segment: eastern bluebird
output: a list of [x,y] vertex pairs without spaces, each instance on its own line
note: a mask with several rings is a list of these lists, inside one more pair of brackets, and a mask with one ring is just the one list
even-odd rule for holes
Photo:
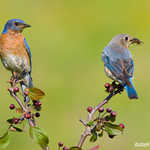
[[106,73],[107,76],[113,80],[118,82],[122,84],[125,88],[130,99],[138,99],[138,96],[132,82],[133,75],[134,69],[134,64],[131,53],[130,52],[128,48],[132,43],[140,44],[141,42],[140,40],[136,38],[132,38],[130,35],[126,34],[120,34],[116,36],[115,36],[103,50],[102,59],[104,62],[104,69]]
[[[0,37],[0,56],[3,64],[6,69],[10,70],[15,78],[19,79],[23,79],[25,81],[20,82],[22,89],[23,93],[26,88],[30,88],[33,87],[31,75],[32,64],[31,61],[31,54],[30,49],[22,33],[23,29],[30,27],[31,26],[27,24],[23,21],[19,19],[10,19],[12,20],[8,20],[4,27],[3,31]],[[29,101],[29,98],[27,97],[26,96],[25,101]]]

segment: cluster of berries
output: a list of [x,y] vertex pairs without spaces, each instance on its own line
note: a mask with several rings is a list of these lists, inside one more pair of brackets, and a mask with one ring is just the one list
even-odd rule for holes
[[[114,132],[113,134],[113,129],[116,129],[122,132],[125,127],[122,123],[118,125],[119,124],[113,124],[113,122],[115,122],[117,114],[116,112],[111,109],[113,108],[106,108],[106,110],[102,107],[101,106],[98,110],[99,114],[98,117],[97,117],[92,121],[90,121],[87,125],[91,127],[91,133],[93,136],[91,137],[91,141],[96,141],[98,135],[99,137],[103,136],[103,134],[104,130],[108,134],[109,138],[114,138],[112,137],[116,136]],[[91,107],[90,105],[87,109],[88,112],[91,113],[92,113],[93,109],[92,105]]]
[[106,92],[110,93],[114,92],[115,89],[121,90],[119,91],[122,92],[124,88],[123,85],[119,84],[118,85],[115,81],[110,84],[111,83],[105,83],[104,87],[106,88]]
[[[19,118],[13,118],[13,121],[11,121],[11,124],[14,124],[12,123],[17,124],[25,119],[29,119],[33,117],[33,116],[38,117],[40,117],[40,113],[38,112],[37,112],[34,114],[30,113],[32,112],[26,112],[28,113],[24,113],[23,117]],[[9,108],[12,110],[16,108],[17,107],[13,104],[10,104]]]
[[[24,115],[19,118],[8,119],[7,121],[11,124],[15,124],[22,123],[20,122],[26,119],[30,119],[35,116],[36,117],[40,117],[40,113],[38,112],[33,113],[29,112],[27,112],[22,114]],[[31,101],[33,102],[33,106],[36,111],[40,111],[41,109],[41,105],[42,105],[40,101],[38,100],[33,100],[35,101]],[[16,109],[17,112],[18,109],[14,104],[10,104],[9,109],[12,110]],[[19,88],[18,87],[14,87],[13,90],[13,91],[16,95],[19,91]],[[29,94],[28,90],[25,90],[24,95],[27,96],[28,96],[28,92]]]

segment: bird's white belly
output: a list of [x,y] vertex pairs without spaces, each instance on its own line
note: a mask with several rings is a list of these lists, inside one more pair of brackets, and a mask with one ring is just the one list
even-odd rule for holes
[[10,55],[6,55],[8,56],[4,58],[3,57],[2,62],[6,69],[7,67],[8,70],[12,70],[11,71],[20,73],[23,72],[29,72],[30,68],[30,66],[28,66],[28,63],[25,58],[24,58],[17,56],[16,56],[12,54],[8,54]]

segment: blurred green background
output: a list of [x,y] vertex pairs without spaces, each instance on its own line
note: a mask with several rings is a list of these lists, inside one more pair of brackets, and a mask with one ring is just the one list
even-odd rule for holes
[[[100,145],[101,149],[106,150],[110,149],[115,150],[140,149],[133,145],[138,142],[150,143],[150,102],[149,80],[150,68],[149,70],[150,61],[150,1],[146,0],[141,1],[133,0],[119,1],[121,0],[100,0],[28,0],[6,0],[1,2],[0,17],[0,30],[2,31],[4,25],[8,19],[17,18],[23,19],[28,23],[32,25],[32,28],[25,30],[24,34],[30,46],[32,53],[33,68],[32,73],[35,86],[44,90],[47,96],[42,100],[43,108],[39,121],[40,127],[46,131],[50,139],[50,146],[53,150],[57,149],[57,141],[63,141],[68,146],[72,146],[77,144],[84,129],[78,120],[81,118],[86,119],[87,115],[86,108],[90,105],[96,105],[108,95],[104,90],[104,83],[110,81],[105,75],[103,68],[103,63],[101,60],[101,54],[103,49],[113,36],[120,33],[127,33],[144,41],[143,45],[130,47],[135,61],[135,78],[134,83],[139,95],[139,101],[130,101],[125,92],[121,95],[114,97],[108,105],[118,112],[118,116],[117,121],[125,124],[125,131],[123,135],[118,136],[112,140],[106,136],[99,140],[95,144],[91,143],[87,140],[84,146],[85,150],[98,144]],[[0,94],[1,100],[0,111],[0,130],[2,135],[6,126],[5,120],[14,114],[8,109],[9,103],[14,103],[14,101],[8,94],[7,90],[8,85],[6,82],[10,77],[10,72],[6,71],[0,64]],[[19,134],[15,133],[11,135],[12,141],[6,150],[24,150],[28,149],[33,150],[41,150],[30,138],[26,132]],[[144,149],[149,150],[150,146]]]

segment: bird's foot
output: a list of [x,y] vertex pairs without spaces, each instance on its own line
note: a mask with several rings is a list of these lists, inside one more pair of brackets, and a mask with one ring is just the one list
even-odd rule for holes
[[18,80],[17,79],[16,83],[24,82],[25,84],[26,80],[22,79]]
[[18,83],[23,82],[25,83],[26,81],[23,79],[18,79],[13,77],[15,76],[12,76],[9,81],[6,82],[9,83],[10,83],[12,87],[15,87]]
[[6,82],[9,83],[10,83],[13,88],[16,84],[17,79],[12,76],[9,81]]

